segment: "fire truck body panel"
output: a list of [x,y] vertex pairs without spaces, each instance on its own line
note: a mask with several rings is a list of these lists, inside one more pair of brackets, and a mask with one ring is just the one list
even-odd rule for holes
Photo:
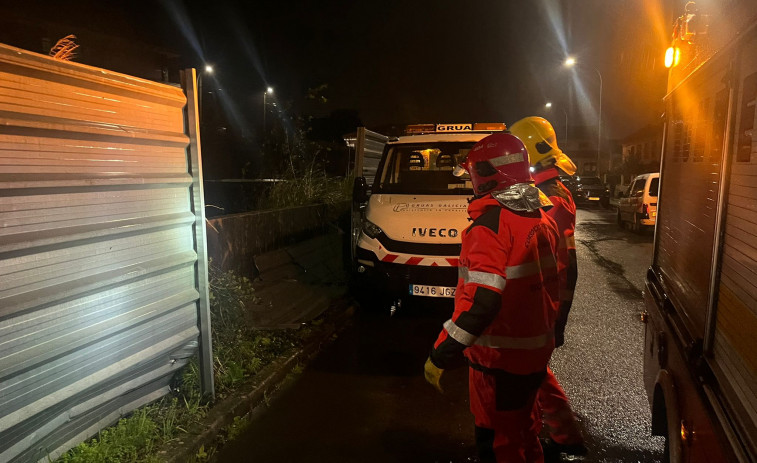
[[[726,5],[706,1],[700,3],[712,9],[706,17],[703,10],[688,12],[677,21],[674,45],[683,47],[681,65],[671,70],[666,101],[666,124],[654,256],[646,282],[645,381],[653,416],[653,433],[668,436],[671,462],[757,462],[757,283],[757,139],[754,129],[757,112],[757,19],[752,1],[733,0]],[[699,33],[684,37],[682,23],[700,14]],[[706,21],[710,26],[705,34],[700,26]]]

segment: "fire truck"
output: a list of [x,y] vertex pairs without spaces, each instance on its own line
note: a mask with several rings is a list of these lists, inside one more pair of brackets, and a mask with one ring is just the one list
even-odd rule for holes
[[644,380],[652,411],[652,433],[666,437],[666,456],[670,462],[757,462],[757,139],[754,132],[757,97],[757,8],[753,0],[710,0],[688,3],[675,23],[672,43],[666,54],[666,65],[670,67],[668,89],[665,99],[665,127],[652,265],[646,274],[645,310]]
[[[356,143],[356,170],[365,170],[375,175],[369,181],[362,175],[356,176],[353,194],[353,248],[354,276],[358,281],[357,297],[372,305],[381,304],[395,310],[403,300],[410,297],[454,299],[462,232],[469,225],[467,212],[468,200],[474,194],[469,176],[455,177],[453,171],[477,141],[492,133],[506,129],[505,123],[456,123],[451,124],[415,124],[407,127],[404,136],[388,139],[377,134],[359,130]],[[384,140],[380,157],[376,155]]]

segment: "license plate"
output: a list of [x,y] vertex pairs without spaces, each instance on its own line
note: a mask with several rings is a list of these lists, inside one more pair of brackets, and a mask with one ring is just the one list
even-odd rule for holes
[[598,201],[601,199],[598,197],[591,197],[591,196],[587,199],[594,201]]
[[432,297],[439,297],[454,298],[456,289],[455,287],[434,286],[425,285],[421,285],[409,284],[409,295]]

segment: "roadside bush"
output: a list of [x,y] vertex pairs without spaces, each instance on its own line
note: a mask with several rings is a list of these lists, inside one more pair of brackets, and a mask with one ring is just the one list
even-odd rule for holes
[[261,199],[261,208],[275,209],[321,203],[332,205],[350,199],[352,186],[351,179],[340,177],[329,177],[322,173],[308,171],[304,175],[277,183],[271,188],[267,196]]

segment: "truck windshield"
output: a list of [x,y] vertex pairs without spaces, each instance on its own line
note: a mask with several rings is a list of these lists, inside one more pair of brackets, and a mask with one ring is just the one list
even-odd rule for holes
[[430,142],[432,143],[392,145],[387,146],[380,170],[377,173],[373,191],[379,193],[473,195],[472,185],[467,174],[462,177],[455,177],[452,173],[453,169],[464,159],[475,143],[471,142]]

